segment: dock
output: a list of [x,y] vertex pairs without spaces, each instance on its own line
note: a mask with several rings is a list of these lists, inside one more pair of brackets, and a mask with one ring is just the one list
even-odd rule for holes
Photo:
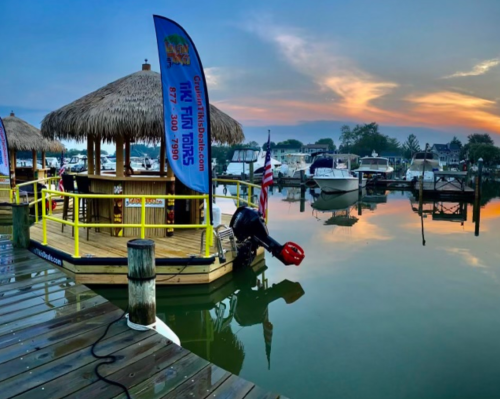
[[0,239],[0,397],[5,398],[60,398],[65,397],[80,398],[126,398],[122,389],[98,379],[94,368],[103,361],[92,357],[91,347],[103,334],[110,323],[118,319],[110,328],[105,338],[96,348],[96,353],[102,356],[110,354],[116,357],[116,362],[99,367],[101,375],[127,387],[132,398],[270,398],[285,398],[277,394],[270,393],[249,382],[218,367],[166,339],[155,331],[140,332],[128,328],[122,310],[84,285],[76,283],[60,268],[41,259],[25,249],[13,249],[10,241]]
[[[440,172],[434,172],[434,181],[430,182],[424,182],[423,187],[423,195],[426,197],[453,198],[470,198],[474,197],[475,193],[474,189],[468,186],[466,182],[467,176],[467,172],[442,171]],[[418,181],[415,185],[415,190],[419,190],[419,184]]]

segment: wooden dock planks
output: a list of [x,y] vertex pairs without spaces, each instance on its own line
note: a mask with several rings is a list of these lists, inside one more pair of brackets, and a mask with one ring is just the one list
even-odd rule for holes
[[[109,323],[121,317],[124,312],[83,285],[77,284],[66,276],[55,266],[37,258],[33,259],[28,251],[11,249],[9,242],[0,240],[0,250],[2,258],[9,257],[10,261],[7,265],[1,265],[0,284],[0,397],[5,398],[104,398],[126,397],[121,389],[98,379],[94,369],[102,360],[95,359],[91,353],[91,346],[104,332]],[[100,366],[100,373],[127,386],[133,398],[245,398],[252,399],[277,398],[281,396],[267,392],[172,343],[153,331],[141,332],[129,329],[124,318],[112,325],[105,339],[99,343],[96,352],[101,355],[113,354],[117,359],[116,363]]]

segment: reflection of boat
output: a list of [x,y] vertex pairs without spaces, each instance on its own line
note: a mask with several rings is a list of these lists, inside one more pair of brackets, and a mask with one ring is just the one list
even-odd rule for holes
[[374,150],[371,156],[367,156],[360,159],[360,164],[358,168],[352,171],[362,173],[365,175],[383,175],[384,177],[388,177],[393,173],[394,169],[390,164],[388,158],[380,157],[378,155]]
[[406,173],[406,180],[417,180],[421,177],[424,170],[424,181],[433,182],[434,180],[434,172],[443,170],[442,166],[439,163],[439,157],[437,153],[431,152],[417,152],[413,157],[409,168]]
[[[354,191],[358,189],[358,178],[351,174],[351,172],[346,169],[317,168],[313,178],[322,191],[329,193]],[[366,180],[363,180],[363,184],[366,185]]]
[[[226,276],[207,286],[187,286],[157,287],[157,313],[179,337],[185,348],[235,374],[241,371],[246,355],[244,346],[234,331],[235,326],[243,327],[262,325],[263,337],[268,365],[270,361],[273,332],[269,307],[271,303],[282,298],[289,305],[303,296],[304,292],[300,284],[286,280],[270,286],[262,270],[266,268],[261,265],[258,272],[251,269],[243,269]],[[127,305],[127,291],[114,286],[104,289],[106,297],[123,308]]]
[[368,189],[365,193],[367,194],[362,197],[361,201],[365,203],[387,203],[387,199],[388,193],[386,190],[380,190],[382,191],[372,189]]
[[344,210],[349,208],[356,204],[359,198],[358,192],[354,191],[345,193],[329,194],[323,192],[316,198],[312,204],[313,208],[318,211],[325,212]]
[[359,199],[359,195],[357,191],[347,192],[349,193],[335,194],[328,194],[323,192],[316,198],[312,204],[314,210],[325,213],[331,212],[331,217],[324,222],[325,225],[333,225],[351,227],[359,220],[357,217],[351,215],[351,209],[355,206]]

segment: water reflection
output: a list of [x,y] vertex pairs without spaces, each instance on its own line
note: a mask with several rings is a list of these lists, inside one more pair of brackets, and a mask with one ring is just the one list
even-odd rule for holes
[[[266,266],[256,273],[251,269],[242,270],[226,276],[214,283],[207,286],[191,286],[157,287],[157,315],[168,324],[179,337],[184,347],[236,375],[241,372],[246,354],[244,346],[238,337],[238,333],[242,328],[262,325],[262,340],[267,362],[266,368],[270,369],[274,326],[272,322],[272,313],[269,305],[277,300],[282,299],[288,304],[292,304],[304,295],[304,291],[299,283],[285,279],[276,284],[270,284],[265,275]],[[119,287],[107,287],[103,290],[108,299],[122,308],[126,307],[127,300],[126,291]]]

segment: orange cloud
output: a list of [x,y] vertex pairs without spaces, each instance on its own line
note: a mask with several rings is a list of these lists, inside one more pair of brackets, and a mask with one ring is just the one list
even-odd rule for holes
[[433,124],[476,128],[480,128],[494,131],[500,133],[500,116],[494,113],[498,103],[493,101],[473,96],[449,91],[443,91],[417,96],[411,96],[406,99],[415,105],[412,111],[424,118],[429,118],[427,121]]

